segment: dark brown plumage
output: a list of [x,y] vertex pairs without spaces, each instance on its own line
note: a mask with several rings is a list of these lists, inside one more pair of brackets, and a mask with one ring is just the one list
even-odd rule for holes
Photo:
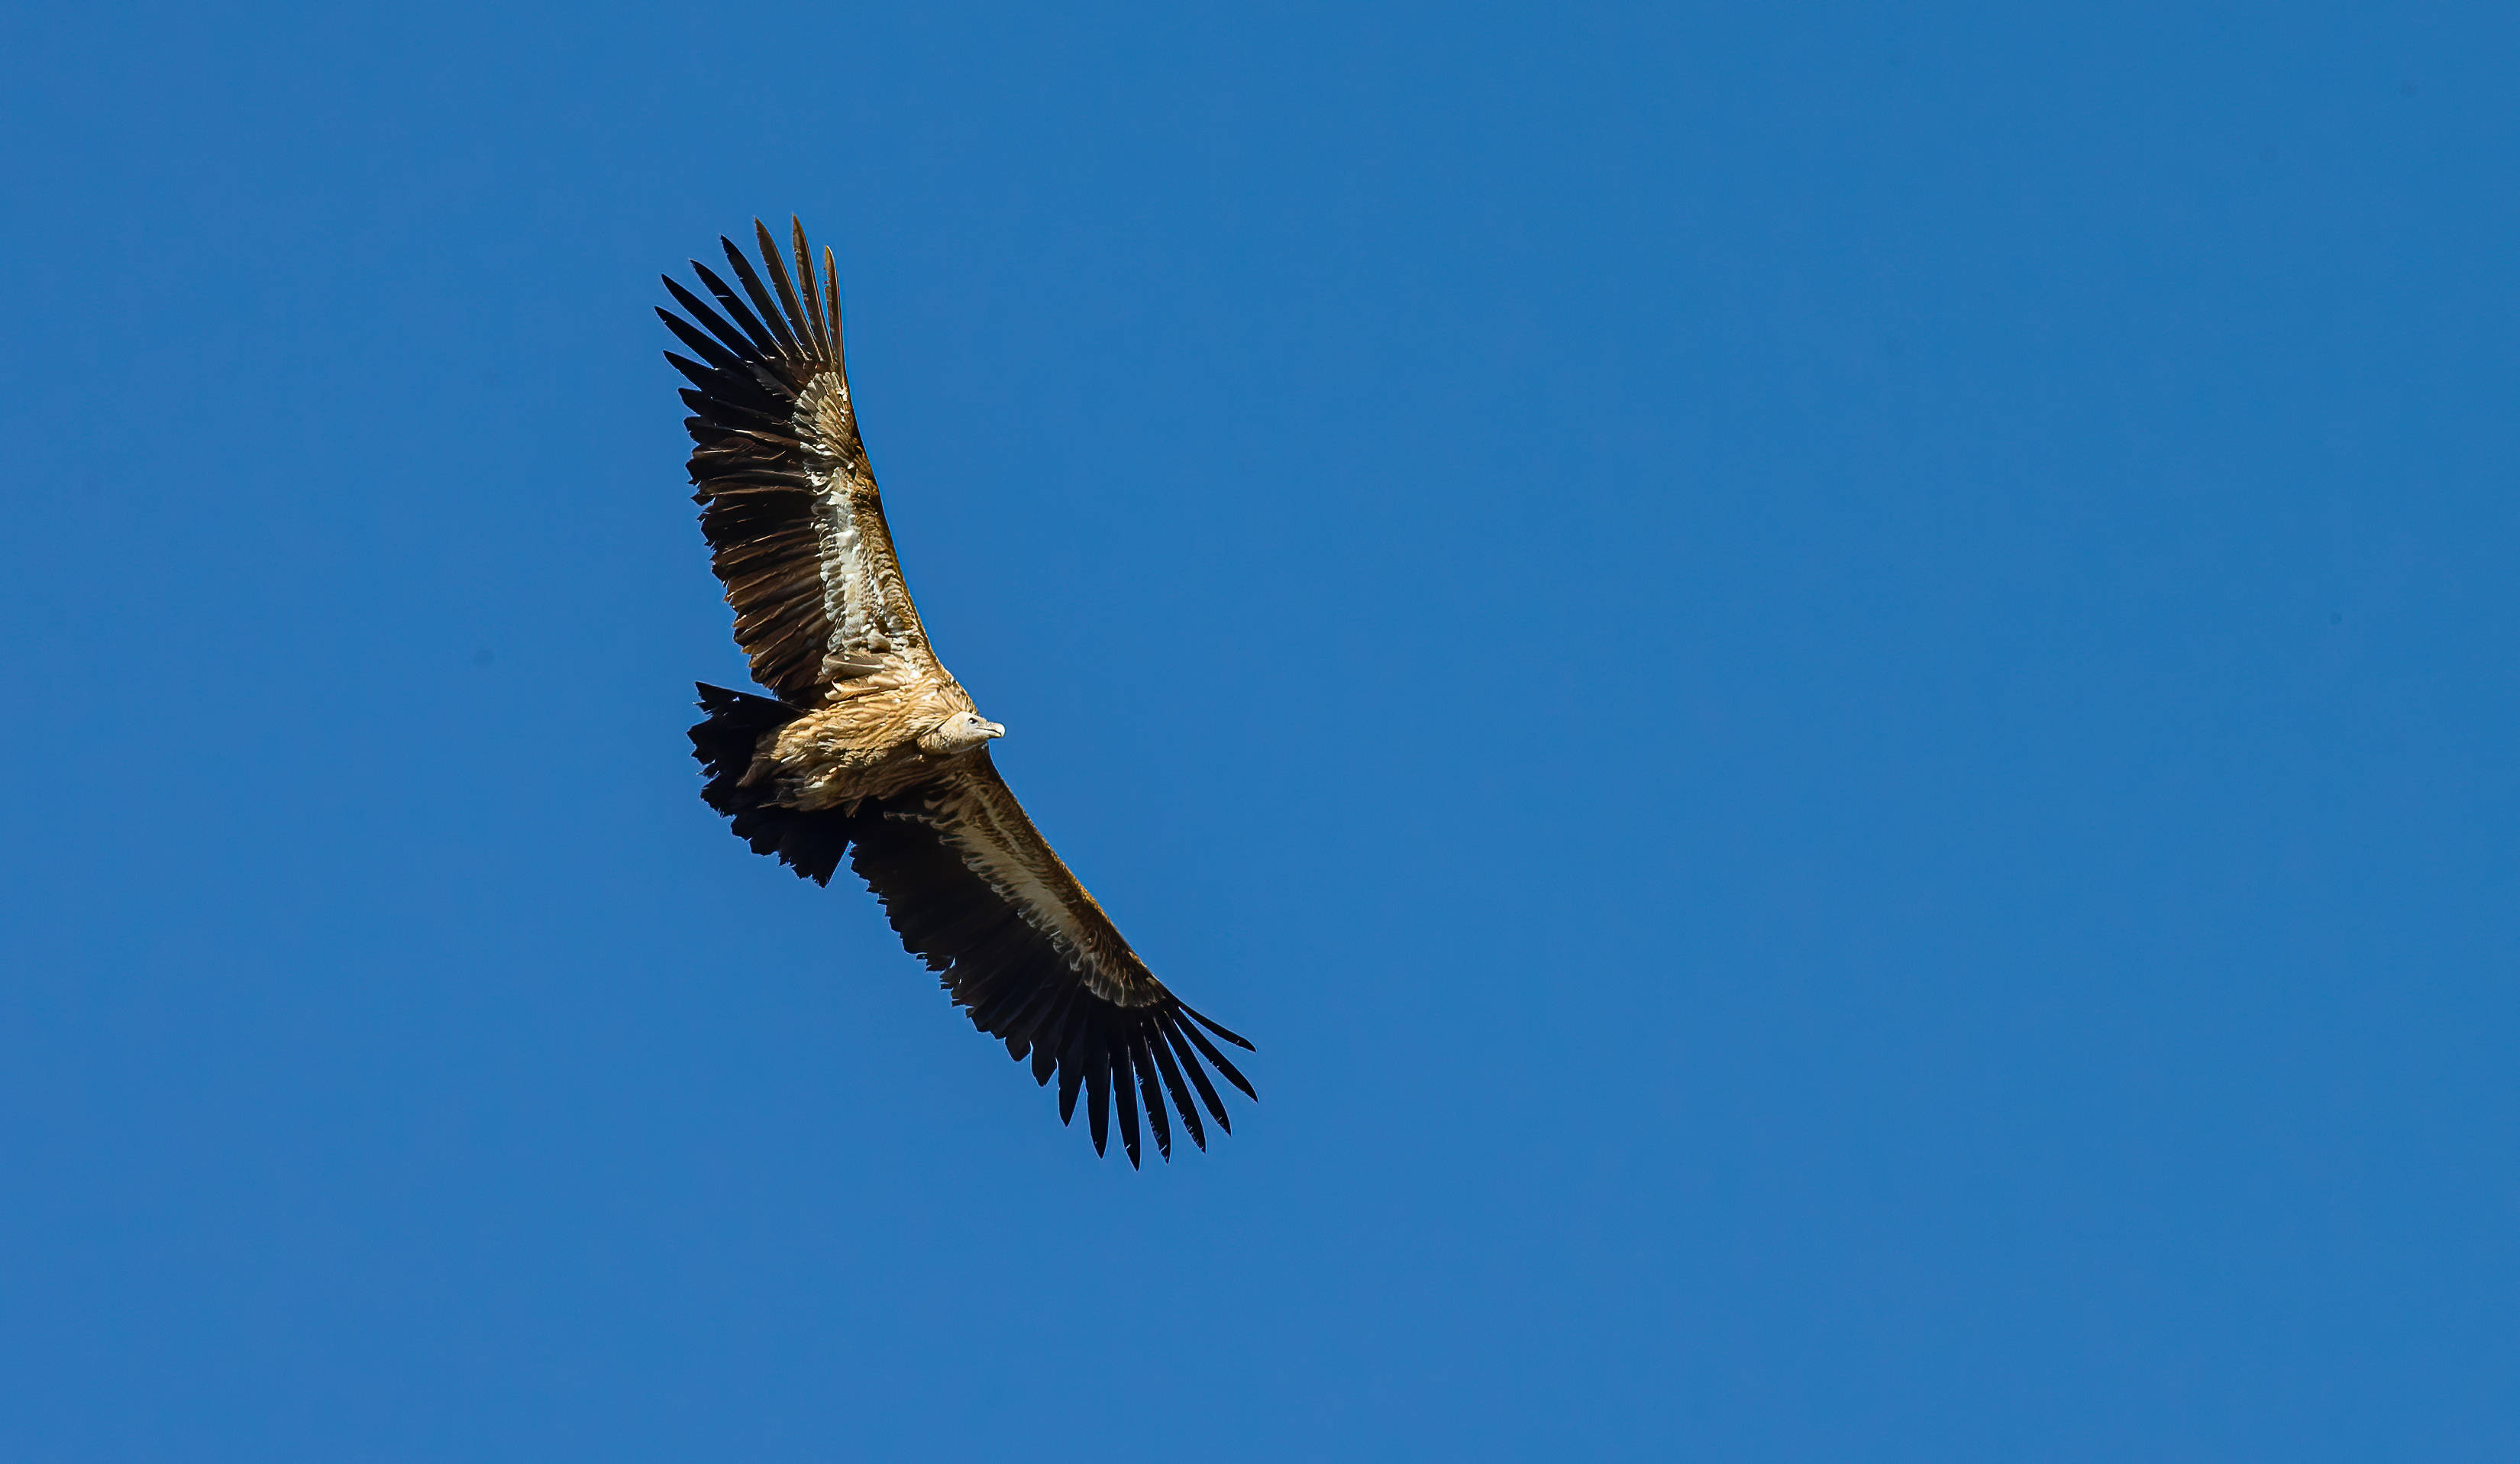
[[1057,1075],[1063,1123],[1083,1092],[1095,1149],[1104,1152],[1113,1110],[1131,1165],[1141,1157],[1141,1116],[1167,1159],[1175,1114],[1193,1143],[1205,1148],[1203,1116],[1231,1130],[1209,1068],[1254,1098],[1252,1086],[1210,1039],[1252,1045],[1184,1004],[1157,981],[1031,823],[994,767],[985,743],[1001,733],[935,660],[900,573],[845,385],[835,271],[827,250],[819,287],[800,224],[792,230],[792,276],[769,231],[756,221],[761,269],[721,239],[734,284],[695,260],[692,267],[713,304],[667,277],[665,287],[688,317],[657,311],[692,355],[666,354],[687,379],[695,499],[753,675],[776,699],[702,685],[693,744],[708,777],[702,796],[757,852],[775,854],[802,876],[827,884],[844,857],[879,899],[908,951],[922,958],[979,1029],[1000,1038],[1044,1086]]

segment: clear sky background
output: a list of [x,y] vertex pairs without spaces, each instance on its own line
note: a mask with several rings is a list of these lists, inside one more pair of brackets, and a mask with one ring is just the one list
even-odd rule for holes
[[[0,547],[9,715],[0,720],[0,1457],[33,1460],[2507,1460],[2520,1456],[2519,753],[2520,21],[2495,5],[1486,7],[373,7],[19,6],[0,18],[8,526]],[[899,947],[862,889],[815,890],[742,847],[697,798],[690,682],[744,682],[689,501],[656,274],[792,209],[841,261],[856,393],[909,575],[945,661],[1011,733],[999,760],[1048,834],[1169,982],[1261,1046],[1232,1138],[1143,1173],[1102,1159]]]

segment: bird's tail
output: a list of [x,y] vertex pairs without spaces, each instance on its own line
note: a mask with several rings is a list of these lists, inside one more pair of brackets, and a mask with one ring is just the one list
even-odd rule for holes
[[803,877],[827,884],[849,845],[847,818],[835,812],[804,810],[778,805],[776,780],[743,783],[764,737],[805,713],[781,701],[698,683],[698,703],[706,717],[688,731],[698,758],[709,776],[701,794],[706,803],[732,820],[733,832],[759,853],[776,854]]

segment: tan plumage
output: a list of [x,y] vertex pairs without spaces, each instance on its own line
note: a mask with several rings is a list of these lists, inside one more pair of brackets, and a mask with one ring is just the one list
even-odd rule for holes
[[826,884],[843,856],[878,896],[909,952],[922,956],[980,1029],[1002,1038],[1044,1085],[1057,1075],[1063,1122],[1083,1090],[1097,1153],[1104,1151],[1112,1108],[1131,1163],[1140,1162],[1140,1099],[1160,1154],[1169,1158],[1172,1115],[1203,1149],[1202,1113],[1231,1129],[1207,1067],[1250,1096],[1253,1089],[1209,1038],[1251,1045],[1178,1001],[1152,974],[1032,824],[992,764],[986,742],[1002,733],[935,658],[902,577],[856,423],[843,367],[835,271],[827,250],[819,287],[800,224],[792,228],[793,278],[769,231],[756,220],[761,271],[730,240],[720,240],[738,286],[692,262],[714,306],[668,277],[664,285],[690,318],[657,311],[698,359],[666,353],[687,378],[695,500],[754,677],[776,700],[702,685],[694,751],[709,774],[703,796],[752,846]]

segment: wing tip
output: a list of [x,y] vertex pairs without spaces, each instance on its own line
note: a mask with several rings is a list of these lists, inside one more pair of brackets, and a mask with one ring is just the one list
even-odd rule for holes
[[1175,1002],[1180,1011],[1219,1037],[1246,1051],[1256,1052],[1256,1047],[1249,1040],[1226,1028],[1177,998]]
[[1220,1133],[1232,1134],[1231,1116],[1205,1070],[1212,1066],[1248,1099],[1258,1101],[1253,1085],[1195,1029],[1178,1021],[1178,1003],[1162,1008],[1111,1008],[1084,1015],[1071,1031],[1054,1064],[1045,1066],[1039,1056],[1049,1050],[1036,1039],[1030,1047],[1038,1079],[1045,1083],[1054,1069],[1060,1081],[1062,1125],[1071,1121],[1077,1097],[1082,1096],[1097,1155],[1107,1157],[1110,1129],[1117,1126],[1123,1154],[1134,1168],[1143,1167],[1145,1137],[1151,1134],[1156,1157],[1168,1165],[1173,1157],[1172,1120],[1177,1117],[1191,1144],[1204,1154],[1209,1148],[1205,1122],[1212,1119]]

